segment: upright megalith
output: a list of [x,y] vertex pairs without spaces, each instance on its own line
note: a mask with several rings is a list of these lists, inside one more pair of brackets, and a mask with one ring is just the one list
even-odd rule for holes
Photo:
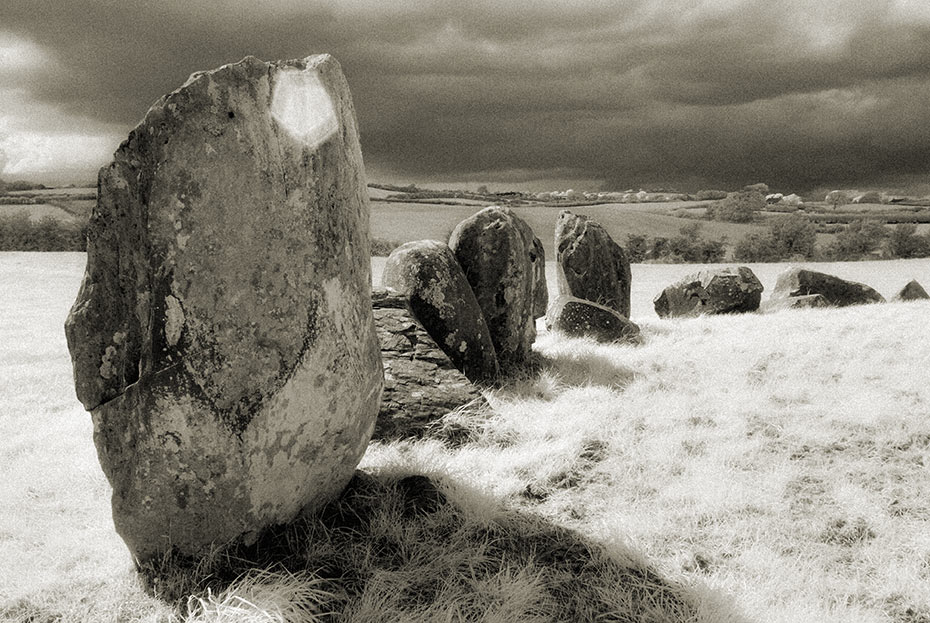
[[558,294],[584,299],[611,308],[626,318],[630,316],[631,267],[627,255],[600,224],[587,217],[564,210],[559,213],[555,228],[555,240]]
[[894,296],[893,301],[909,301],[930,299],[930,296],[917,280],[911,280]]
[[406,297],[410,311],[456,367],[473,383],[489,383],[498,379],[499,365],[489,329],[473,292],[450,248],[444,243],[431,240],[422,240],[407,243],[395,249],[387,259],[382,278],[382,284]]
[[214,544],[253,540],[265,527],[287,521],[334,498],[349,481],[369,441],[377,417],[383,374],[371,306],[367,189],[351,95],[338,63],[327,54],[294,61],[266,63],[254,58],[193,75],[181,88],[156,102],[98,177],[99,198],[90,223],[87,265],[81,289],[65,325],[79,399],[92,414],[95,442],[103,469],[113,487],[113,511],[115,526],[139,562],[173,551],[195,557]]
[[450,236],[449,245],[462,268],[487,322],[500,364],[505,369],[522,366],[528,358],[536,335],[535,318],[545,314],[541,290],[545,288],[544,257],[541,246],[529,225],[508,207],[489,206],[459,223]]

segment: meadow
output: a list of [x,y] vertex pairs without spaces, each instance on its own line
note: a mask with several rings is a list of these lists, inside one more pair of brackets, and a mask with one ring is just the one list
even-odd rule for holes
[[[0,266],[0,474],[0,619],[19,621],[227,621],[344,620],[349,621],[574,620],[871,622],[924,623],[930,620],[930,475],[930,301],[661,321],[651,311],[651,298],[662,286],[699,267],[678,265],[633,265],[633,316],[646,338],[641,346],[602,345],[541,333],[536,344],[541,370],[487,395],[493,409],[451,413],[424,439],[372,443],[360,467],[375,478],[369,489],[387,500],[364,531],[331,530],[315,523],[304,544],[305,572],[271,570],[229,590],[166,603],[145,593],[110,519],[109,488],[96,460],[90,420],[75,397],[62,325],[78,288],[85,257],[82,253],[1,253]],[[930,286],[930,260],[819,265],[838,275],[864,281],[888,297],[912,277]],[[438,513],[409,520],[396,505],[398,476],[427,474],[449,501]],[[363,587],[340,583],[321,571],[334,560],[364,578]],[[751,265],[768,290],[784,265]],[[384,261],[374,258],[372,271],[377,281]]]

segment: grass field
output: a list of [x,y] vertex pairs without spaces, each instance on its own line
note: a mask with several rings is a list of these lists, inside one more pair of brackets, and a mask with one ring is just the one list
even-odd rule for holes
[[[435,481],[451,503],[426,519],[406,520],[396,508],[377,512],[365,534],[318,529],[306,555],[309,567],[304,575],[254,579],[223,595],[202,595],[190,602],[191,620],[421,620],[553,621],[583,600],[604,620],[862,622],[924,623],[930,620],[930,327],[930,302],[663,321],[647,313],[655,288],[695,267],[635,265],[633,314],[646,336],[643,346],[605,346],[543,334],[536,344],[544,365],[540,373],[489,395],[494,411],[449,416],[427,440],[372,444],[361,465],[377,479],[371,489],[387,500],[397,499],[393,478],[424,473]],[[156,621],[187,613],[144,593],[109,518],[109,490],[92,449],[90,418],[75,400],[62,324],[79,284],[85,255],[76,253],[5,253],[0,255],[0,471],[0,619],[23,621]],[[868,282],[887,296],[912,276],[929,285],[930,260],[832,265],[832,272]],[[357,594],[313,574],[334,558],[366,571],[363,591]],[[752,266],[767,287],[781,266]],[[324,610],[337,610],[345,616],[319,617]]]

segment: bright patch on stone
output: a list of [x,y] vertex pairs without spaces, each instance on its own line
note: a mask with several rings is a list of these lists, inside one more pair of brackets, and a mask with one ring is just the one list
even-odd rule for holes
[[309,147],[314,148],[322,143],[339,130],[339,121],[330,96],[316,72],[293,69],[284,69],[277,74],[271,104],[271,114],[278,124],[292,136]]

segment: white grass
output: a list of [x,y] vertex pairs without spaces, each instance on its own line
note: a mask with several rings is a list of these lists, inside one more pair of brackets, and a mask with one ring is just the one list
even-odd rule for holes
[[[460,416],[454,426],[467,428],[469,442],[453,446],[436,439],[371,446],[362,466],[380,475],[420,473],[433,477],[469,525],[506,521],[522,530],[527,517],[575,529],[592,543],[606,543],[618,557],[651,565],[664,577],[684,584],[694,609],[689,616],[698,621],[895,621],[918,623],[930,620],[930,491],[930,303],[919,302],[668,321],[642,315],[643,346],[606,346],[542,334],[536,347],[546,362],[541,374],[489,395],[496,413],[484,418]],[[0,445],[0,616],[15,620],[112,621],[156,619],[174,613],[168,605],[145,596],[135,579],[127,552],[111,528],[108,487],[97,465],[88,417],[74,397],[62,325],[79,283],[84,254],[0,253]],[[512,567],[483,581],[479,589],[492,596],[471,602],[462,594],[418,615],[415,620],[444,620],[483,610],[490,620],[540,620],[540,590],[551,579],[544,568]],[[930,283],[930,263],[923,261],[839,265],[831,272],[870,283],[886,296],[913,276]],[[243,584],[215,598],[191,601],[193,614],[211,621],[255,605],[250,617],[275,616],[275,598],[260,605],[257,590]],[[383,574],[348,620],[377,620],[392,593],[416,579],[420,553],[395,574]],[[634,265],[634,314],[651,303],[646,285],[686,272],[693,267]],[[462,540],[445,552],[450,569],[466,563]],[[386,514],[378,530],[400,539],[400,527]],[[782,266],[756,270],[765,285]],[[285,598],[283,602],[320,606],[320,599]],[[442,543],[439,518],[431,533]]]

